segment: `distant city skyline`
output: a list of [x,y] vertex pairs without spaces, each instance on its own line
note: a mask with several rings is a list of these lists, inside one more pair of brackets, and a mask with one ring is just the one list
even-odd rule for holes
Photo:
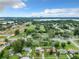
[[0,0],[0,17],[79,17],[79,0]]

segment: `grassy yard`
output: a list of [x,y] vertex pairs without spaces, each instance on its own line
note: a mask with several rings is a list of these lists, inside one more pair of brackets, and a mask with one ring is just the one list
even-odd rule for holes
[[68,50],[71,49],[77,50],[79,49],[75,46],[73,45],[75,44],[70,43],[72,44],[67,45],[69,44],[66,44],[66,48],[64,48]]
[[11,56],[10,55],[9,59],[19,59],[19,56],[15,55]]
[[54,55],[49,55],[45,56],[45,59],[56,59],[56,56]]
[[51,48],[51,46],[42,46],[42,48]]
[[37,56],[35,52],[34,59],[41,59],[43,57],[41,55]]
[[55,54],[50,55],[48,52],[44,52],[45,59],[56,59],[56,58]]
[[41,57],[34,57],[34,59],[41,59]]
[[0,35],[0,39],[5,38],[6,38],[6,36]]
[[65,55],[60,55],[59,59],[67,59],[67,56]]

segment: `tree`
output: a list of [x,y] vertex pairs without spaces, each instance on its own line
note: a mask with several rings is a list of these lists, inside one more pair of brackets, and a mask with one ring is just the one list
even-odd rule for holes
[[16,31],[15,29],[15,35],[19,35],[20,33],[21,32],[17,29]]
[[46,31],[44,25],[40,25],[40,31],[38,32],[42,33],[45,33]]
[[34,41],[33,43],[32,41],[32,46],[33,48],[37,47],[41,46],[40,45],[39,41]]
[[72,33],[70,33],[67,31],[66,31],[61,35],[65,38],[69,38],[71,34]]
[[79,57],[78,56],[74,56],[70,59],[79,59]]
[[26,44],[27,47],[32,47],[32,42],[31,41],[27,41]]
[[70,45],[72,43],[69,41],[67,41],[67,44]]
[[55,31],[51,29],[49,31],[48,29],[48,34],[50,38],[53,38],[55,35]]
[[79,28],[76,28],[74,31],[74,35],[77,36],[75,35],[79,35]]
[[59,58],[60,54],[60,52],[56,52],[57,57]]
[[24,29],[24,33],[28,32],[27,31],[27,29]]
[[21,52],[23,48],[24,44],[24,40],[18,39],[18,40],[12,43],[13,51],[14,49],[15,53]]
[[27,27],[27,34],[31,34],[31,33],[35,32],[36,25],[35,27],[35,25],[31,25]]
[[26,39],[28,40],[25,42],[25,46],[28,47],[32,47],[32,45],[33,41],[31,37]]
[[63,41],[61,44],[62,49],[63,47],[64,49],[66,45]]
[[6,37],[5,42],[8,42],[8,39]]
[[0,52],[0,59],[8,59],[9,57],[9,53],[8,49],[5,48],[5,49]]
[[0,58],[2,58],[4,53],[4,51],[3,49],[0,53]]
[[55,46],[54,44],[55,48],[57,48],[59,47],[59,42],[55,42]]
[[49,46],[49,42],[48,41],[44,41],[40,43],[42,44],[40,45],[45,46]]
[[49,54],[52,55],[53,54],[53,50],[51,48]]

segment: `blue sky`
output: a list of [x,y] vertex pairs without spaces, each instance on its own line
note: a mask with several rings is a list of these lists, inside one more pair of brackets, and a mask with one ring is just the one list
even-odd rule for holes
[[54,17],[65,17],[63,16],[72,17],[79,17],[79,0],[0,0],[0,17],[9,17],[7,16],[12,17],[29,17],[27,16],[32,17],[30,16],[38,17],[42,16],[43,18],[43,16],[46,17],[51,17],[49,16]]

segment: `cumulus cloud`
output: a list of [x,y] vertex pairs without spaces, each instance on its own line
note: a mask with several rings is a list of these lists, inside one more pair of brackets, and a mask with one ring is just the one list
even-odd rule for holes
[[0,0],[0,9],[4,8],[8,6],[15,8],[21,8],[26,6],[26,4],[21,0]]
[[33,17],[41,17],[39,16],[46,17],[79,17],[79,8],[63,8],[61,9],[46,9],[40,12],[35,12],[31,14]]

